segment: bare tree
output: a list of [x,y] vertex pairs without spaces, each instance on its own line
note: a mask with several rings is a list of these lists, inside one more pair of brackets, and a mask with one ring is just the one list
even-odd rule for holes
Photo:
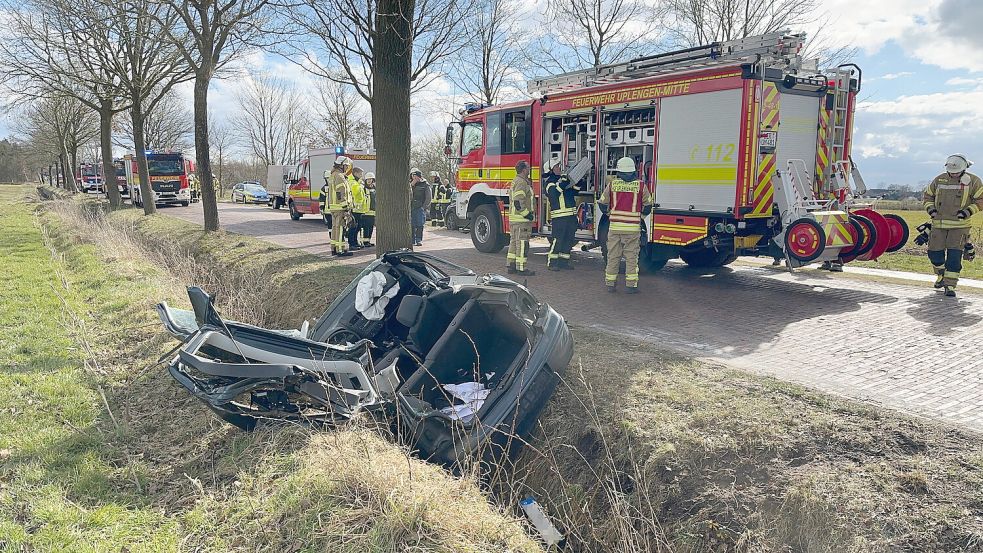
[[[383,3],[388,7],[392,3],[379,0],[304,0],[291,11],[291,18],[299,31],[298,36],[309,39],[285,42],[284,49],[305,68],[322,78],[351,85],[370,104],[374,96],[374,72],[379,61],[378,46],[380,15],[387,18],[390,14],[383,11]],[[417,0],[408,7],[400,7],[400,13],[406,13],[409,18],[411,68],[410,78],[413,92],[422,89],[439,76],[436,68],[463,47],[468,38],[462,21],[470,15],[473,0]]]
[[657,3],[653,6],[643,0],[548,0],[545,19],[548,23],[535,38],[534,47],[529,49],[529,64],[546,74],[553,74],[596,66],[655,52],[662,45],[661,20],[665,13],[662,3]]
[[[158,103],[145,113],[144,128],[144,139],[145,147],[149,150],[168,150],[183,151],[191,147],[191,137],[193,130],[192,113],[182,102],[180,97],[172,90],[164,95]],[[131,118],[116,119],[115,125],[116,137],[113,141],[117,146],[133,150],[135,143]]]
[[122,5],[112,0],[98,0],[107,8],[101,12],[107,17],[91,35],[100,65],[111,72],[112,80],[128,99],[134,146],[140,180],[140,196],[143,200],[144,212],[149,215],[156,212],[153,196],[146,155],[145,132],[145,119],[176,84],[187,81],[191,74],[175,44],[159,39],[163,35],[174,32],[177,18],[156,0],[126,0]]
[[411,161],[410,165],[421,169],[428,179],[430,171],[438,171],[446,183],[451,183],[453,179],[452,171],[454,163],[444,154],[445,142],[445,137],[443,133],[438,133],[413,140],[410,155]]
[[690,45],[708,44],[715,41],[729,41],[782,30],[794,24],[801,24],[812,20],[820,5],[819,0],[672,0],[672,11],[680,25],[677,26],[678,37]]
[[454,57],[453,71],[448,74],[451,81],[466,92],[472,100],[491,105],[497,103],[504,87],[517,88],[523,79],[520,67],[524,58],[524,47],[516,22],[524,18],[520,3],[515,0],[479,0],[469,17],[461,23],[471,38],[458,55]]
[[363,98],[356,93],[351,85],[326,80],[319,88],[313,111],[317,123],[316,128],[318,142],[327,145],[340,145],[348,148],[369,147],[372,143],[372,128],[364,108],[366,104]]
[[265,165],[278,165],[295,161],[301,156],[310,134],[310,120],[301,94],[291,85],[271,75],[258,74],[251,76],[237,97],[239,112],[232,118],[232,123],[255,157]]
[[[262,34],[263,12],[270,0],[164,0],[183,23],[183,32],[167,31],[166,36],[182,52],[185,61],[193,70],[195,83],[194,88],[194,125],[197,166],[200,179],[205,231],[219,230],[219,218],[211,168],[208,111],[208,89],[212,78],[228,63],[244,52]],[[185,34],[191,37],[190,41],[185,40]]]
[[[112,69],[106,65],[106,60],[117,59],[122,55],[120,43],[110,40],[97,41],[110,7],[98,0],[55,0],[43,2],[39,0],[6,0],[0,6],[5,14],[5,31],[0,41],[0,71],[6,78],[6,84],[21,97],[31,98],[54,91],[74,98],[98,112],[103,175],[116,174],[112,162],[112,136],[111,123],[114,115],[128,107],[127,99],[114,81]],[[106,186],[111,207],[119,207],[122,203],[118,188]],[[122,9],[118,4],[111,9]],[[97,45],[103,52],[96,52]]]
[[467,37],[461,21],[470,14],[471,0],[305,0],[293,9],[291,17],[300,32],[307,40],[290,41],[288,48],[301,65],[322,78],[349,84],[370,104],[374,144],[377,151],[377,176],[379,207],[377,252],[411,246],[407,179],[410,143],[409,111],[411,91],[423,88],[438,76],[437,68],[462,47]]
[[217,154],[218,163],[215,171],[217,179],[216,188],[219,196],[224,195],[225,169],[229,152],[234,143],[234,136],[230,126],[223,122],[211,120],[209,124],[209,134],[210,146]]
[[36,146],[57,156],[64,179],[65,189],[74,192],[78,191],[74,176],[79,164],[78,158],[79,150],[98,135],[98,126],[95,112],[72,96],[54,95],[37,100],[27,109],[17,130]]
[[379,0],[375,26],[378,31],[374,41],[372,119],[377,157],[378,209],[377,214],[378,230],[376,243],[377,253],[412,247],[408,179],[410,143],[410,101],[413,72],[412,52],[414,43],[414,11],[416,4],[414,0]]

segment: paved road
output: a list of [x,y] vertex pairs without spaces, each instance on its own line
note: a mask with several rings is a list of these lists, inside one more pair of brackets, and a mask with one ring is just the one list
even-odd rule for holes
[[[875,282],[815,271],[790,273],[763,266],[737,266],[701,272],[673,263],[657,274],[641,276],[641,295],[604,294],[602,262],[599,254],[575,253],[576,270],[553,273],[545,270],[546,241],[534,244],[532,267],[538,274],[528,278],[527,285],[574,324],[632,336],[695,355],[835,393],[942,420],[983,432],[983,296],[965,293],[955,300],[945,298],[928,286]],[[222,228],[317,254],[328,254],[326,226],[312,217],[292,222],[285,211],[220,203]],[[479,271],[503,272],[506,256],[477,253],[466,233],[428,230],[422,249]],[[162,213],[201,223],[201,207],[163,209]],[[374,256],[366,251],[343,261],[354,264],[366,263]]]

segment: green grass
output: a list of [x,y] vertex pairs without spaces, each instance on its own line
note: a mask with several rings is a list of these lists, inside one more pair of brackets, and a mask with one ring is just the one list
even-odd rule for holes
[[[160,217],[139,217],[134,209],[105,216],[100,202],[90,198],[52,201],[40,210],[24,200],[29,187],[0,187],[0,265],[6,282],[0,289],[0,491],[0,551],[251,551],[538,551],[519,524],[492,505],[471,480],[452,478],[446,471],[419,461],[384,439],[367,424],[321,433],[302,427],[269,425],[247,434],[225,425],[171,379],[157,359],[173,346],[151,308],[161,300],[184,307],[183,287],[191,276],[222,291],[220,309],[241,311],[257,321],[304,318],[308,305],[268,309],[269,298],[230,289],[260,276],[259,293],[282,293],[299,303],[284,287],[293,281],[322,283],[310,305],[329,303],[340,282],[348,282],[352,270],[308,256],[298,260],[290,252],[266,251],[263,243],[220,233],[206,236],[191,225]],[[250,272],[242,258],[246,251],[260,257],[258,272]]]
[[[923,211],[905,210],[879,210],[879,212],[896,214],[902,217],[908,224],[910,231],[909,239],[905,246],[899,251],[885,254],[875,261],[854,261],[849,264],[855,266],[913,272],[924,274],[932,274],[932,267],[927,258],[927,248],[914,244],[914,240],[917,235],[916,227],[927,221],[928,217]],[[964,262],[961,275],[968,278],[983,279],[983,255],[974,262]],[[972,218],[971,241],[983,248],[983,215],[978,214]]]

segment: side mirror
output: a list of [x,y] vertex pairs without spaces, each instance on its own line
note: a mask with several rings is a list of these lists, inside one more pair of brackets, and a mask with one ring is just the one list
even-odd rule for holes
[[450,156],[450,147],[453,143],[455,132],[454,125],[453,123],[447,127],[445,137],[445,146],[446,144],[445,152]]

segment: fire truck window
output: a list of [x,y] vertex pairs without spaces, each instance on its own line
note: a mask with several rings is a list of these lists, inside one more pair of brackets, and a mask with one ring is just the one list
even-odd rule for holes
[[505,132],[503,148],[503,154],[514,154],[529,153],[529,130],[528,123],[529,117],[527,112],[524,110],[505,114]]
[[463,131],[462,142],[463,146],[462,151],[464,155],[466,155],[473,151],[481,148],[483,141],[483,127],[481,122],[470,122],[465,124]]
[[502,112],[491,112],[486,115],[486,119],[488,134],[485,146],[485,156],[492,156],[501,155],[502,151]]

